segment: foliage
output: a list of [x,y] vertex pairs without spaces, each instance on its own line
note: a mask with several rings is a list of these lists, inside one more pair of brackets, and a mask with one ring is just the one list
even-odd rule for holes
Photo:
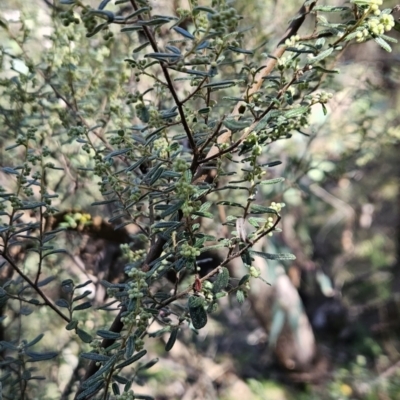
[[[263,188],[283,182],[270,171],[281,162],[269,159],[269,145],[297,134],[306,135],[313,109],[320,107],[325,115],[331,93],[318,90],[327,75],[339,73],[332,66],[348,43],[373,40],[389,52],[392,39],[385,34],[395,25],[390,9],[379,10],[380,0],[354,0],[346,7],[316,5],[316,1],[306,1],[276,49],[244,48],[250,32],[237,10],[224,1],[213,1],[210,7],[191,1],[188,8],[178,8],[173,15],[161,15],[145,0],[102,2],[94,7],[85,1],[65,0],[51,7],[50,31],[41,30],[40,19],[50,17],[41,8],[39,16],[21,15],[18,20],[0,19],[5,39],[1,52],[1,141],[5,148],[1,181],[1,207],[2,307],[13,320],[8,326],[16,334],[1,341],[5,373],[2,378],[3,395],[29,399],[43,396],[42,375],[35,375],[34,361],[40,365],[58,356],[55,350],[31,351],[45,335],[29,338],[25,320],[47,308],[51,315],[63,320],[72,340],[79,343],[80,358],[91,361],[79,388],[67,387],[80,400],[96,394],[99,398],[148,399],[130,389],[143,372],[155,365],[159,359],[145,360],[150,327],[156,324],[161,328],[150,336],[167,336],[165,350],[170,352],[184,326],[196,331],[203,328],[222,297],[233,294],[243,303],[253,279],[262,279],[259,270],[252,264],[255,256],[270,260],[292,260],[292,254],[259,252],[251,248],[277,232],[284,203],[261,201]],[[110,300],[93,311],[92,280],[80,281],[71,271],[61,268],[70,254],[67,235],[70,230],[84,231],[96,226],[91,214],[73,210],[54,226],[53,219],[79,201],[82,206],[95,205],[114,214],[109,220],[116,232],[130,229],[130,240],[136,245],[122,247],[126,278],[117,282],[101,281]],[[217,250],[223,256],[218,266],[201,277],[198,259],[203,253]],[[309,13],[317,16],[314,32],[299,36],[298,30]],[[247,271],[241,276],[230,276],[229,262],[240,257]],[[280,334],[285,316],[281,308],[274,313],[281,319],[273,322],[274,337]],[[170,273],[178,279],[173,289],[162,280]],[[85,186],[96,181],[99,190],[88,192]],[[105,326],[115,317],[110,329]],[[53,300],[51,290],[59,296]]]

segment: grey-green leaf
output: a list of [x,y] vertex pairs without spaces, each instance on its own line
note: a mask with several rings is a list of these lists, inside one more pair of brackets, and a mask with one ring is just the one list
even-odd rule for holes
[[229,272],[227,268],[223,267],[222,267],[217,275],[216,279],[213,286],[213,293],[217,293],[224,289],[228,286],[229,282]]
[[198,296],[190,296],[188,302],[188,306],[190,315],[192,322],[193,325],[195,329],[200,329],[204,327],[207,323],[207,314],[203,306],[204,302],[204,299]]
[[287,253],[279,253],[275,254],[260,252],[254,250],[250,250],[250,253],[253,255],[261,257],[268,260],[282,260],[280,261],[287,260],[295,260],[296,258],[293,254]]
[[176,341],[179,329],[178,327],[172,329],[171,334],[165,346],[165,351],[170,351],[173,347]]

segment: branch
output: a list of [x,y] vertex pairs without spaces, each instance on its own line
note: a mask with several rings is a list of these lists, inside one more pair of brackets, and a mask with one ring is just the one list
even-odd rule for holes
[[45,305],[49,306],[52,309],[63,319],[67,322],[69,323],[70,319],[66,316],[53,304],[39,287],[32,281],[31,281],[29,277],[23,273],[10,257],[4,252],[3,252],[2,256],[11,266],[31,287],[35,290],[44,301]]
[[[160,237],[151,248],[143,264],[142,270],[147,270],[149,264],[160,256],[162,252],[163,247],[166,241]],[[82,382],[76,394],[75,399],[83,391],[82,384],[98,371],[101,365],[95,361],[91,361],[87,369],[86,373]],[[124,325],[121,321],[122,314],[127,310],[125,306],[122,306],[120,311],[114,320],[109,330],[109,331],[119,333],[122,331]],[[115,339],[103,339],[101,346],[102,348],[106,348],[112,345],[115,341]]]
[[[274,69],[279,58],[283,55],[286,50],[286,46],[284,44],[287,39],[296,34],[305,20],[306,16],[311,12],[317,1],[316,0],[307,5],[308,1],[306,1],[299,10],[297,17],[294,18],[286,31],[278,43],[276,49],[264,67],[257,74],[255,78],[254,83],[248,91],[248,95],[249,97],[260,89],[263,83],[265,77],[267,77]],[[218,144],[228,143],[233,133],[229,130],[218,137],[217,144],[213,145],[207,154],[206,159],[213,159],[219,152]],[[203,182],[206,178],[208,174],[208,170],[204,170],[200,166],[193,179],[194,182]],[[239,115],[239,109],[241,106],[241,102],[238,102],[234,108],[231,114],[233,117]],[[240,140],[241,142],[243,139],[243,135]],[[251,128],[247,132],[251,132]]]
[[[178,109],[182,124],[188,138],[189,144],[194,154],[198,154],[198,150],[194,140],[189,126],[186,119],[185,114],[183,107],[184,102],[180,101],[173,85],[171,77],[165,63],[159,62],[164,76],[167,82],[168,87],[171,94]],[[159,52],[158,46],[152,33],[147,26],[143,25],[144,32],[152,47],[155,52]],[[137,11],[138,7],[135,0],[130,0],[131,3],[135,11]],[[138,17],[139,20],[144,20],[140,14]]]

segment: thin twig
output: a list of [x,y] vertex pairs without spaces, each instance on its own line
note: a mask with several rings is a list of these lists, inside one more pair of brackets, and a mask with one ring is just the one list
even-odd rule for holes
[[69,323],[70,319],[61,312],[48,298],[44,293],[28,276],[23,273],[20,269],[9,256],[5,253],[3,253],[2,256],[11,266],[39,295],[44,301],[46,305],[50,307],[52,309],[63,319],[67,322]]
[[[286,46],[284,44],[287,39],[296,34],[308,15],[316,4],[317,0],[316,0],[307,5],[308,1],[305,2],[297,13],[298,16],[293,20],[279,42],[276,49],[267,63],[257,74],[255,78],[254,83],[248,91],[249,96],[250,96],[259,90],[263,84],[264,78],[268,76],[274,69],[279,58],[281,58],[286,50]],[[229,142],[232,132],[229,130],[218,137],[217,143],[209,151],[206,158],[209,158],[219,153],[218,145]],[[208,170],[204,170],[200,165],[193,179],[194,182],[204,181],[208,174]],[[231,113],[232,116],[237,116],[242,102],[238,102]],[[247,131],[251,133],[251,128]],[[242,142],[242,137],[239,141]]]
[[[177,93],[174,86],[170,75],[166,65],[164,62],[160,62],[160,66],[167,83],[170,92],[178,109],[182,124],[188,138],[189,144],[194,154],[198,154],[198,150],[196,145],[190,128],[186,119],[185,112],[183,106],[183,102],[179,100]],[[152,47],[155,52],[159,51],[157,44],[153,35],[151,31],[148,26],[143,26],[144,32]],[[138,7],[135,0],[130,0],[131,3],[135,11],[137,11]],[[143,20],[140,14],[139,16],[139,20]]]

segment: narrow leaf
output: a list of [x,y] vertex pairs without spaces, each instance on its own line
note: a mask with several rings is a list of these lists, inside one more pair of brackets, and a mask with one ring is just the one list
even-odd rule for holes
[[193,40],[195,39],[195,37],[187,31],[184,29],[178,26],[175,26],[171,28],[175,30],[175,31],[183,36],[188,39]]
[[165,351],[170,351],[173,347],[176,341],[179,329],[180,328],[174,328],[173,330],[172,328],[171,334],[168,340],[168,341],[165,346]]

